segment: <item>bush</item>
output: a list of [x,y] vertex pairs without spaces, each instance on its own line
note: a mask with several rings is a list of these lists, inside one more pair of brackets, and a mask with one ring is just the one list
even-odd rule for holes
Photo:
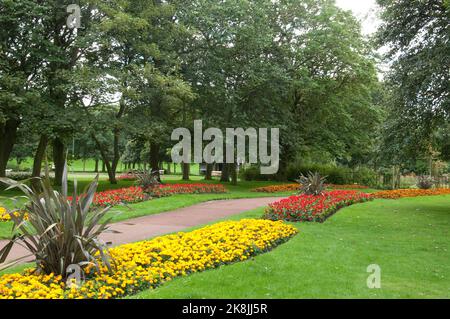
[[434,181],[431,176],[418,176],[417,180],[417,184],[416,184],[418,188],[426,190],[432,188],[435,182]]
[[137,172],[135,173],[136,177],[136,185],[137,185],[142,188],[145,192],[149,194],[153,194],[154,190],[158,188],[161,184],[156,173],[148,171],[143,171],[141,172]]
[[274,180],[277,178],[273,175],[265,175],[260,173],[260,167],[255,165],[250,166],[245,168],[241,168],[239,172],[239,176],[241,180],[250,181],[267,181]]
[[290,163],[287,168],[287,178],[290,180],[296,180],[299,174],[306,175],[310,172],[317,172],[323,176],[327,176],[327,182],[334,184],[351,184],[351,170],[347,168],[342,167],[338,167],[330,165],[314,164],[306,164]]
[[372,169],[365,167],[358,167],[354,169],[342,166],[336,166],[329,164],[303,164],[294,162],[289,164],[286,171],[287,179],[293,181],[297,179],[299,174],[305,175],[309,172],[317,172],[323,176],[327,176],[327,182],[334,185],[356,184],[368,186],[377,186],[377,173]]
[[299,180],[298,180],[300,192],[306,195],[313,195],[317,196],[322,194],[325,189],[325,182],[326,178],[321,176],[319,173],[315,172],[316,173],[309,172],[307,176],[301,175]]
[[378,185],[378,175],[376,171],[372,169],[367,167],[362,166],[353,170],[352,173],[353,177],[352,178],[352,183],[356,183],[360,185],[370,186],[375,187]]

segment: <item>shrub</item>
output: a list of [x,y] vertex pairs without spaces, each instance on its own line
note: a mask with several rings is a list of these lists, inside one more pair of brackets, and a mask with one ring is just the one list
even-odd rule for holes
[[241,168],[239,172],[239,176],[241,180],[250,181],[267,181],[276,179],[274,175],[270,175],[262,174],[260,172],[260,167],[256,166],[257,165],[253,165],[245,168]]
[[337,185],[350,184],[358,184],[372,186],[377,186],[378,180],[376,171],[367,167],[362,166],[354,169],[342,166],[336,166],[329,164],[303,164],[294,162],[289,164],[286,171],[287,179],[293,181],[301,174],[305,175],[309,172],[317,172],[323,176],[327,176],[328,183]]
[[98,182],[98,176],[88,186],[77,202],[77,190],[75,181],[74,188],[74,199],[70,201],[67,198],[67,165],[64,170],[62,193],[54,191],[48,178],[39,179],[41,192],[36,192],[25,184],[8,179],[2,178],[1,181],[9,185],[8,189],[17,188],[22,191],[28,201],[24,207],[28,214],[28,220],[24,221],[24,215],[17,216],[11,211],[10,216],[14,223],[13,230],[13,237],[0,252],[0,263],[5,262],[14,244],[22,244],[31,254],[7,264],[1,268],[6,268],[33,255],[37,273],[60,275],[64,278],[69,265],[76,264],[80,265],[91,264],[97,265],[101,261],[109,267],[109,259],[104,246],[97,237],[106,230],[108,221],[100,222],[109,209],[95,210],[90,210]]
[[299,174],[306,175],[310,172],[316,172],[323,176],[327,176],[327,182],[334,184],[351,184],[351,170],[347,168],[328,165],[314,164],[304,164],[292,163],[288,165],[287,172],[287,178],[290,180],[296,180]]
[[355,183],[362,185],[365,185],[375,187],[378,185],[378,175],[376,171],[370,168],[362,166],[361,166],[351,171],[351,175],[352,177],[350,183],[354,184]]
[[325,189],[325,182],[326,178],[321,176],[318,172],[313,173],[309,171],[307,176],[301,175],[298,181],[299,185],[299,189],[301,193],[308,195],[317,195],[315,196],[322,194]]
[[139,172],[135,173],[136,177],[136,183],[139,187],[143,189],[145,193],[152,195],[153,194],[155,189],[159,187],[161,183],[158,179],[158,175],[155,173],[147,171],[141,171],[143,172]]
[[290,197],[268,205],[270,206],[265,211],[263,218],[274,220],[281,220],[297,222],[298,221],[303,221],[322,222],[341,208],[356,203],[364,202],[372,199],[372,195],[353,191],[347,191],[337,190],[335,191],[326,192],[322,195],[307,195],[303,194],[298,196],[292,196]]
[[427,176],[426,175],[422,176],[418,176],[417,180],[417,184],[416,184],[418,188],[426,190],[432,188],[434,184],[434,181],[431,176]]

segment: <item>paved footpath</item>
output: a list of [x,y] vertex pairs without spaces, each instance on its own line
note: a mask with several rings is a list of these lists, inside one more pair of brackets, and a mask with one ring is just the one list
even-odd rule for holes
[[[106,233],[101,235],[102,240],[113,246],[148,239],[152,237],[174,232],[177,232],[187,228],[205,224],[230,216],[234,215],[263,206],[280,199],[280,197],[266,197],[262,198],[239,199],[227,200],[214,200],[175,210],[157,214],[135,218],[111,224],[110,229],[118,231],[121,233]],[[7,260],[12,260],[27,255],[27,251],[19,245],[15,245]],[[3,248],[7,241],[0,239],[0,249]]]

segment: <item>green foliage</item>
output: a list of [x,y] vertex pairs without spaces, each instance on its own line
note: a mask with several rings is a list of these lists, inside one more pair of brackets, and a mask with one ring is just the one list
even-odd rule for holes
[[107,225],[110,219],[100,222],[110,208],[92,210],[91,206],[98,183],[98,175],[88,186],[78,199],[77,188],[75,183],[71,201],[67,197],[67,167],[64,168],[62,192],[58,192],[53,189],[49,180],[45,178],[39,181],[40,191],[34,190],[25,184],[8,179],[0,179],[4,183],[10,185],[9,189],[17,188],[23,193],[27,200],[22,210],[28,213],[28,220],[24,220],[23,215],[18,217],[10,212],[14,225],[12,239],[0,251],[0,263],[4,263],[14,244],[19,244],[27,248],[29,255],[23,257],[6,264],[2,268],[11,266],[33,256],[38,272],[48,274],[52,273],[66,277],[69,265],[76,264],[80,266],[91,264],[98,266],[100,260],[110,268],[110,262],[106,248],[99,239],[99,235],[108,230]]
[[248,167],[244,167],[239,170],[239,176],[241,180],[250,181],[266,181],[273,180],[275,176],[269,175],[264,175],[260,173],[260,169],[257,165],[253,165]]
[[[3,119],[20,119],[22,123],[12,123],[12,131],[25,128],[25,132],[32,132],[35,142],[41,133],[68,146],[74,136],[76,141],[75,158],[103,158],[112,183],[120,157],[127,163],[136,161],[158,163],[171,145],[170,134],[174,127],[189,127],[193,119],[203,118],[205,125],[217,127],[279,127],[281,132],[281,176],[286,173],[286,165],[298,155],[320,154],[322,158],[352,167],[368,162],[372,154],[380,113],[375,101],[378,87],[372,49],[369,42],[362,36],[359,23],[351,14],[327,0],[247,1],[174,0],[168,1],[127,0],[119,1],[80,1],[83,28],[75,32],[65,26],[65,1],[5,1],[0,22],[8,32],[1,40],[0,97],[0,127]],[[24,69],[8,70],[8,66],[21,65],[25,60]],[[267,179],[249,171],[248,178]],[[25,57],[22,48],[30,48]],[[19,150],[15,153],[23,157],[25,153]],[[30,88],[27,92],[20,91],[25,87]],[[25,83],[31,77],[36,80]]]
[[354,183],[367,186],[377,186],[377,172],[370,168],[362,166],[353,169],[343,166],[339,166],[328,164],[306,164],[299,162],[293,162],[288,165],[286,174],[288,180],[296,180],[299,173],[305,176],[309,172],[317,172],[323,176],[327,176],[327,182],[331,184],[354,184]]
[[448,1],[438,0],[422,1],[398,0],[400,1],[378,0],[378,4],[381,8],[381,17],[383,21],[378,33],[378,44],[389,49],[385,59],[390,60],[391,67],[386,77],[389,95],[385,103],[389,112],[388,117],[383,133],[383,148],[387,148],[387,152],[383,152],[384,157],[388,158],[392,164],[398,164],[409,159],[415,160],[420,157],[428,155],[430,145],[438,149],[445,148],[445,141],[435,136],[438,131],[447,126],[450,119],[450,99],[449,95],[450,71],[450,65],[447,61],[450,54],[450,30]]
[[298,178],[298,174],[306,175],[310,172],[316,172],[323,176],[327,176],[327,182],[334,184],[345,184],[349,183],[350,177],[350,170],[346,168],[342,167],[337,167],[332,165],[312,164],[308,164],[292,163],[288,165],[287,174],[288,180],[295,180]]
[[325,185],[326,177],[321,176],[318,172],[309,172],[308,171],[307,176],[301,175],[297,181],[300,185],[299,186],[300,193],[307,195],[313,195],[317,196],[322,194],[326,187]]

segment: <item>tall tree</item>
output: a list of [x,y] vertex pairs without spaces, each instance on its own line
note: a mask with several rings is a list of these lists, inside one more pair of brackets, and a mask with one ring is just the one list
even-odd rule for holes
[[[115,104],[110,104],[110,109],[115,114],[109,125],[113,135],[112,145],[97,143],[108,171],[110,182],[116,183],[115,175],[121,151],[119,146],[119,142],[126,126],[134,135],[138,133],[146,136],[151,143],[151,162],[154,170],[158,170],[158,155],[161,148],[161,136],[170,136],[167,131],[170,122],[174,117],[174,113],[169,104],[173,106],[173,99],[182,99],[190,94],[189,89],[177,74],[177,59],[171,46],[172,41],[178,34],[179,28],[174,19],[172,6],[166,2],[142,0],[138,1],[124,1],[112,3],[99,8],[105,16],[97,32],[103,36],[96,44],[98,48],[86,68],[98,70],[97,82],[106,84],[93,92],[92,86],[84,84],[83,91],[92,99],[91,107],[84,107],[88,114],[92,115],[92,109],[105,108],[104,91],[114,92],[118,100]],[[112,150],[112,159],[107,156],[107,148]]]
[[450,2],[445,0],[415,1],[401,0],[397,1],[377,0],[381,10],[382,24],[378,33],[378,44],[389,48],[385,58],[391,62],[391,66],[386,78],[387,83],[390,88],[388,126],[385,132],[385,146],[393,149],[392,155],[393,161],[395,156],[410,157],[416,157],[429,153],[430,146],[436,142],[436,132],[445,128],[450,120],[450,65],[447,60],[450,55]]
[[38,79],[44,61],[43,57],[48,53],[48,40],[45,35],[42,17],[48,8],[46,3],[26,0],[14,1],[0,0],[0,7],[0,62],[0,176],[5,176],[5,169],[17,137],[17,131],[20,125],[28,119],[29,113],[33,111],[29,105],[33,105],[36,110],[40,105]]

